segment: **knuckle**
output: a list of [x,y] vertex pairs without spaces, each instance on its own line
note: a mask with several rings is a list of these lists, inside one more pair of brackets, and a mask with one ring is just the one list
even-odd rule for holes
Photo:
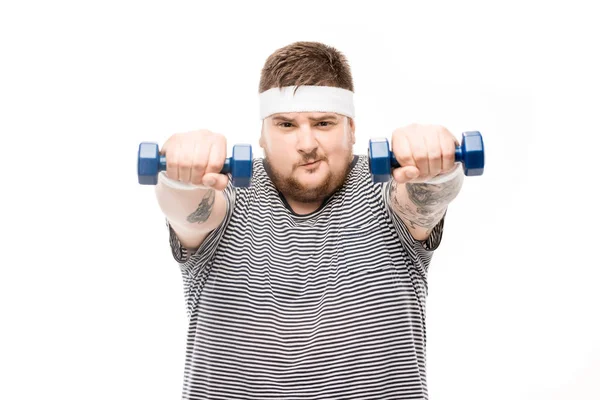
[[203,164],[196,162],[192,167],[193,171],[197,173],[202,173],[205,169]]
[[412,165],[414,164],[414,160],[412,158],[405,155],[400,155],[396,157],[399,162],[403,165]]
[[453,149],[448,149],[443,151],[443,158],[446,159],[450,160],[454,157],[455,153],[455,150]]
[[423,171],[421,169],[417,169],[417,176],[414,178],[420,178],[424,176],[425,175]]
[[202,143],[206,143],[211,141],[213,133],[210,130],[206,129],[199,129],[197,130],[189,133],[193,141],[199,141]]
[[398,156],[401,157],[406,157],[410,156],[410,153],[406,147],[402,146],[397,146],[393,149],[393,153]]
[[442,153],[438,151],[434,151],[436,152],[430,152],[428,155],[429,160],[434,162],[441,161],[442,157]]
[[216,152],[218,153],[226,149],[226,144],[224,140],[220,139],[216,139],[216,140],[212,142],[211,154],[212,153]]
[[196,132],[201,135],[206,136],[210,136],[214,133],[208,129],[202,128],[203,129],[198,129]]
[[227,141],[226,140],[226,136],[220,133],[213,133],[214,136],[216,140],[223,142]]
[[411,129],[411,126],[409,125],[407,126],[395,129],[392,134],[394,138],[395,137],[398,138],[407,136]]
[[167,167],[167,169],[174,169],[178,167],[179,163],[177,159],[173,157],[167,157],[166,163]]
[[184,158],[182,158],[179,162],[179,167],[183,169],[191,169],[192,167],[192,162],[190,158],[186,157]]
[[405,151],[401,150],[397,151],[393,151],[396,158],[401,165],[406,165],[413,164],[413,160],[409,153]]
[[413,155],[414,158],[417,163],[426,162],[428,159],[428,157],[426,153],[420,152],[415,152]]
[[207,166],[207,170],[215,172],[220,172],[221,168],[221,166],[218,162],[214,161],[210,162],[209,162]]

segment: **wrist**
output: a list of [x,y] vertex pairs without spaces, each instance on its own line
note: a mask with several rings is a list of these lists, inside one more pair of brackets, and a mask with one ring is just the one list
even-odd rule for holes
[[173,189],[178,190],[184,190],[213,189],[207,186],[201,185],[197,185],[186,183],[176,180],[172,179],[167,176],[165,171],[160,171],[158,178],[159,182],[161,182],[166,186]]
[[441,184],[449,181],[453,179],[457,176],[462,173],[461,163],[456,163],[454,167],[449,171],[445,173],[439,174],[424,183],[427,184]]

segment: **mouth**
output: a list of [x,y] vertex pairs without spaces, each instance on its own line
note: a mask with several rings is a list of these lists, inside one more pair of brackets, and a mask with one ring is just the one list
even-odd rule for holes
[[318,165],[321,161],[322,160],[316,160],[316,161],[300,165],[303,167],[305,167],[310,168]]

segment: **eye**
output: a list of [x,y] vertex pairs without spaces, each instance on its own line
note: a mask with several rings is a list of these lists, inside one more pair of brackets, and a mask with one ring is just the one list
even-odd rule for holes
[[[321,124],[326,124],[333,125],[333,123],[328,121],[322,121],[318,123]],[[326,125],[319,125],[322,126],[328,126]]]
[[284,128],[291,127],[291,123],[289,122],[284,122],[277,124],[277,126],[287,125],[289,126],[283,126]]

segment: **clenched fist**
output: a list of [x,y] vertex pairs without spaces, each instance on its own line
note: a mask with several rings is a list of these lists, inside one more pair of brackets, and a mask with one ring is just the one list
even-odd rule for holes
[[204,129],[202,130],[174,134],[166,141],[160,151],[166,158],[166,174],[168,178],[192,185],[201,185],[224,191],[228,183],[228,176],[220,173],[225,163],[227,154],[227,141],[224,135],[216,133]]
[[392,134],[392,151],[401,167],[393,170],[393,179],[399,183],[414,183],[425,182],[440,174],[448,173],[456,168],[455,159],[455,149],[459,144],[456,138],[444,127],[437,125],[428,125],[413,124],[397,129]]

